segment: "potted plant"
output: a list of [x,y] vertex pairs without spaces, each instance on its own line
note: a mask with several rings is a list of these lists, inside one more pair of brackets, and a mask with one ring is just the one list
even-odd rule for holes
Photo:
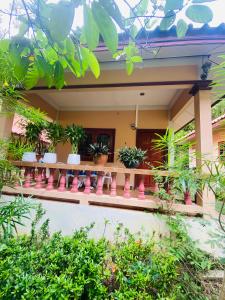
[[44,124],[41,123],[37,124],[29,122],[25,127],[26,131],[25,138],[27,143],[31,145],[33,145],[33,151],[29,152],[24,152],[22,159],[24,161],[28,161],[32,162],[37,161],[37,155],[40,155],[42,147],[40,137],[41,133],[44,128]]
[[145,151],[139,148],[135,147],[129,147],[125,146],[125,147],[119,149],[118,156],[119,161],[123,163],[126,168],[136,168],[145,160],[146,156],[145,156],[147,151]]
[[49,140],[50,140],[50,144],[48,148],[48,152],[45,153],[43,158],[43,162],[46,163],[56,163],[57,161],[57,154],[55,153],[57,144],[64,140],[64,129],[59,123],[55,122],[49,122],[46,128],[46,133]]
[[19,138],[16,138],[12,137],[9,142],[7,151],[8,157],[8,159],[13,160],[21,160],[23,157],[24,153],[30,153],[33,151],[34,147],[34,145],[30,144]]
[[92,156],[93,154],[93,160],[96,165],[105,165],[107,163],[109,151],[108,145],[106,145],[102,143],[94,143],[89,145],[89,152]]
[[201,186],[201,181],[199,180],[200,176],[196,169],[183,168],[185,169],[176,170],[177,175],[174,179],[173,184],[174,189],[182,193],[184,197],[184,200],[185,204],[190,205],[192,204],[192,200],[200,188]]
[[85,132],[82,126],[77,126],[79,125],[71,124],[73,125],[68,125],[65,130],[65,136],[67,141],[69,141],[72,147],[72,152],[73,153],[69,154],[67,162],[69,164],[80,164],[80,156],[78,153],[78,148],[80,143],[84,140],[85,136]]

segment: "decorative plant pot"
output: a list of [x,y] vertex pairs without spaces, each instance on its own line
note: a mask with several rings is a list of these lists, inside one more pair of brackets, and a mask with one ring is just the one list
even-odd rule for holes
[[105,165],[107,163],[108,159],[108,155],[107,155],[101,154],[103,155],[95,156],[94,159],[94,163],[97,165]]
[[190,192],[188,191],[189,192],[185,192],[184,195],[184,201],[186,205],[192,205],[192,201]]
[[70,164],[79,165],[80,163],[80,155],[78,154],[69,154],[68,156],[67,163]]
[[134,164],[130,164],[127,162],[123,162],[124,166],[127,168],[131,169],[136,168],[134,169],[139,168],[137,167],[141,164],[139,163]]
[[45,153],[43,158],[43,162],[46,163],[56,163],[57,161],[57,154],[55,153]]
[[22,161],[27,162],[35,162],[37,161],[36,157],[36,153],[34,152],[24,152],[23,156],[22,157]]

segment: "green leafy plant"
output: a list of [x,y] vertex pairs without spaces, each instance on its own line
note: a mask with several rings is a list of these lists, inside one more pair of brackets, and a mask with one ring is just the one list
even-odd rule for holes
[[13,294],[15,299],[26,298],[57,298],[59,294],[61,298],[86,299],[172,299],[199,300],[208,299],[204,294],[202,278],[202,274],[214,267],[218,268],[219,264],[197,248],[195,243],[189,238],[187,231],[181,219],[169,218],[167,222],[171,232],[170,236],[162,236],[158,242],[149,236],[142,240],[141,235],[133,235],[119,223],[114,236],[114,240],[110,242],[103,238],[96,240],[88,238],[89,234],[94,225],[75,231],[72,236],[63,236],[60,232],[49,236],[48,232],[48,221],[44,222],[38,231],[36,225],[43,216],[43,211],[39,208],[32,225],[31,234],[26,236],[18,236],[5,239],[1,236],[0,259],[0,296],[8,299]]
[[8,186],[13,186],[19,179],[19,170],[15,167],[7,160],[3,159],[4,160],[0,160],[0,196],[3,186],[7,185]]
[[12,137],[9,142],[8,147],[8,158],[12,160],[21,160],[24,153],[27,152],[32,152],[34,148],[34,146],[33,144],[29,144],[28,142],[23,140],[23,139]]
[[13,200],[9,201],[3,200],[1,197],[0,202],[0,237],[4,239],[7,239],[13,237],[18,232],[17,227],[18,225],[23,226],[24,226],[24,219],[29,219],[29,215],[31,211],[31,209],[35,209],[35,204],[30,202],[27,198],[26,201],[22,195],[15,197]]
[[119,149],[118,154],[118,159],[128,168],[135,168],[137,167],[145,160],[147,151],[143,151],[142,149],[135,147],[129,147],[125,146],[125,147]]
[[33,150],[37,152],[37,153],[41,153],[42,147],[42,143],[40,138],[42,132],[45,128],[44,124],[37,124],[30,122],[28,122],[25,127],[26,131],[25,138],[26,136],[26,140],[30,145],[34,145],[34,146]]
[[93,143],[95,144],[90,144],[89,147],[89,153],[94,156],[92,157],[97,157],[101,155],[108,155],[109,153],[109,149],[108,145],[106,145],[102,143]]
[[55,147],[56,149],[57,144],[65,140],[64,133],[65,135],[64,128],[59,123],[53,122],[49,122],[45,130],[46,130],[47,136],[50,141],[50,146],[49,144],[48,151],[51,152],[55,152]]
[[77,125],[73,124],[72,125],[68,125],[65,129],[65,136],[67,140],[71,143],[72,147],[72,153],[77,154],[78,152],[78,148],[80,143],[84,140],[85,136],[85,132],[82,126]]

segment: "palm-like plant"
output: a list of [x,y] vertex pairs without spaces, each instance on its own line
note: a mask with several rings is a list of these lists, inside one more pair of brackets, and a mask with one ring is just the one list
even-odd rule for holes
[[97,157],[101,155],[108,155],[109,153],[109,149],[108,145],[105,145],[101,143],[93,143],[95,144],[90,144],[89,147],[89,153],[94,156],[92,157]]
[[77,154],[78,152],[78,148],[80,143],[84,140],[85,136],[85,132],[82,126],[77,125],[73,124],[72,125],[68,125],[65,130],[65,136],[66,140],[70,142],[72,146],[72,152],[73,154]]
[[15,138],[11,138],[8,145],[8,158],[12,159],[13,160],[21,160],[25,152],[32,152],[34,148],[34,145],[24,141],[25,140]]
[[41,141],[40,138],[42,132],[45,128],[44,124],[40,123],[38,124],[30,122],[25,126],[26,132],[26,140],[29,144],[34,145],[34,151],[38,152],[36,153],[41,153],[42,147]]
[[47,137],[48,137],[51,142],[51,143],[48,150],[50,151],[48,152],[55,152],[55,147],[56,149],[57,144],[65,140],[65,132],[63,126],[56,122],[49,122],[46,128]]

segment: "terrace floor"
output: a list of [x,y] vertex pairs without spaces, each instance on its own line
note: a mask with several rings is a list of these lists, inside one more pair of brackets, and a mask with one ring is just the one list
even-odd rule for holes
[[151,195],[146,195],[144,200],[137,199],[137,191],[131,191],[131,197],[127,199],[123,197],[123,188],[118,186],[117,191],[117,196],[110,196],[108,190],[104,189],[104,195],[97,195],[93,190],[89,195],[85,194],[81,191],[74,193],[68,190],[61,192],[56,189],[49,191],[44,188],[40,189],[37,189],[33,186],[27,188],[20,186],[15,187],[3,187],[3,194],[10,195],[15,195],[22,194],[25,196],[32,196],[44,200],[50,200],[54,201],[74,203],[74,204],[89,205],[117,208],[134,210],[155,212],[166,213],[179,213],[190,216],[202,216],[204,213],[203,208],[195,204],[189,205],[182,204],[176,203],[171,203]]

